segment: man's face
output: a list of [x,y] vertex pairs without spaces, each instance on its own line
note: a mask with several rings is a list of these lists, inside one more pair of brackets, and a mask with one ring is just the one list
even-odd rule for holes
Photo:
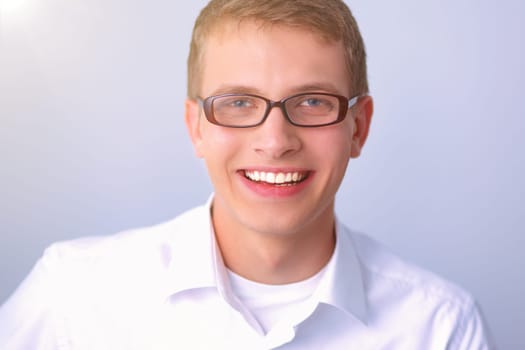
[[[333,223],[333,208],[335,195],[344,175],[349,159],[358,156],[367,134],[372,108],[370,98],[365,98],[356,106],[352,108],[344,121],[334,125],[310,128],[293,126],[285,118],[279,108],[273,108],[265,122],[259,126],[242,129],[228,128],[209,123],[195,101],[188,100],[186,104],[186,121],[197,155],[204,159],[215,190],[213,205],[213,220],[217,230],[237,230],[278,235],[290,235],[313,230]],[[208,38],[204,51],[200,97],[229,93],[253,93],[276,101],[301,92],[326,92],[351,97],[342,43],[329,43],[306,31],[282,26],[259,27],[253,23],[244,22],[239,26],[230,24]],[[283,180],[287,183],[274,184],[274,179]],[[261,173],[265,173],[266,181],[260,181]]]

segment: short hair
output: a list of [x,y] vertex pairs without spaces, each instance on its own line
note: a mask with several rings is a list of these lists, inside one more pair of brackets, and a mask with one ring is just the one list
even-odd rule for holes
[[278,25],[307,30],[312,32],[328,42],[342,42],[345,52],[346,69],[349,75],[350,90],[354,95],[368,93],[368,85],[365,47],[356,21],[347,5],[341,0],[295,0],[291,1],[275,0],[212,0],[202,10],[197,18],[193,29],[187,65],[188,82],[187,91],[189,99],[197,99],[202,79],[202,59],[207,38],[222,26],[226,22],[240,23],[246,20],[256,21],[262,25]]

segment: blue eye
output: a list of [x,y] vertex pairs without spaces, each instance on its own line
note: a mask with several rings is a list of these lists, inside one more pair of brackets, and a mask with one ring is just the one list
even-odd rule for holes
[[310,98],[303,101],[302,104],[311,107],[316,107],[321,105],[322,103],[323,105],[323,101],[320,100],[315,98]]
[[326,97],[320,96],[306,96],[305,98],[300,100],[296,108],[308,109],[313,110],[320,111],[332,111],[337,104],[337,101],[333,101],[332,99]]
[[251,106],[252,105],[250,101],[246,100],[243,100],[240,99],[236,100],[230,101],[230,105],[231,107],[240,108],[246,108]]

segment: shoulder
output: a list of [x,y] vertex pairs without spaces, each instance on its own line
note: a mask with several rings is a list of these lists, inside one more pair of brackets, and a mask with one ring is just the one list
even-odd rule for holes
[[345,234],[349,236],[358,256],[363,280],[367,296],[368,309],[378,322],[386,322],[393,329],[401,327],[398,322],[414,330],[419,329],[421,333],[428,332],[447,336],[442,338],[457,336],[473,324],[482,323],[482,317],[476,301],[471,294],[456,284],[428,270],[414,264],[396,255],[380,243],[366,235],[345,229]]
[[[170,258],[173,253],[173,246],[178,246],[177,252],[188,250],[186,245],[192,243],[192,238],[188,237],[188,232],[197,230],[208,217],[206,207],[198,207],[180,215],[174,219],[158,225],[130,230],[103,237],[91,237],[55,243],[48,247],[29,275],[8,300],[0,309],[0,344],[17,344],[21,342],[35,344],[44,344],[67,343],[72,329],[75,336],[88,337],[90,342],[99,338],[89,336],[96,333],[103,334],[108,329],[123,330],[132,323],[148,316],[128,320],[122,315],[128,315],[131,305],[135,315],[150,315],[155,305],[162,305],[166,297],[167,285],[170,280]],[[52,349],[60,347],[52,345]]]
[[370,329],[377,331],[383,343],[389,344],[390,348],[427,348],[490,349],[495,348],[492,338],[481,311],[472,295],[456,284],[434,273],[405,260],[393,253],[379,242],[366,235],[351,231],[342,225],[341,232],[351,244],[347,249],[354,249],[360,269],[366,297],[368,320]]
[[447,342],[444,347],[452,344],[457,348],[477,348],[484,349],[493,348],[491,336],[479,306],[471,294],[456,284],[436,274],[401,258],[375,240],[364,234],[353,232],[345,228],[345,233],[351,240],[357,254],[366,291],[368,307],[372,317],[371,322],[382,329],[398,335],[405,334],[408,339],[415,339],[420,336],[421,344]]
[[151,305],[152,301],[165,299],[171,278],[173,255],[188,250],[188,245],[199,238],[191,238],[187,231],[193,231],[198,226],[197,222],[206,221],[206,210],[202,207],[198,207],[182,214],[172,220],[153,226],[134,229],[103,237],[89,237],[55,243],[48,247],[27,278],[22,287],[15,292],[12,299],[13,310],[19,309],[23,304],[32,303],[31,309],[40,312],[48,310],[70,317],[92,319],[99,319],[101,315],[113,315],[124,314],[129,305],[141,306]]
[[472,296],[462,288],[456,284],[432,272],[402,258],[392,252],[382,244],[370,237],[364,234],[348,230],[346,232],[350,237],[356,249],[362,268],[370,278],[372,283],[380,283],[391,286],[396,289],[422,293],[430,298],[438,298],[462,304],[470,304],[472,301]]
[[166,222],[152,226],[133,229],[120,232],[109,236],[89,237],[54,243],[47,248],[37,265],[41,271],[45,271],[48,278],[60,284],[60,288],[77,290],[80,286],[85,287],[89,285],[90,290],[102,285],[124,287],[132,287],[140,281],[155,283],[163,279],[168,270],[175,246],[180,251],[184,251],[184,246],[191,245],[192,238],[188,231],[195,232],[202,229],[198,225],[204,226],[207,220],[206,207],[196,207]]
[[122,259],[131,258],[136,259],[140,257],[145,257],[150,254],[156,254],[160,252],[165,245],[181,239],[187,231],[196,229],[196,225],[201,222],[206,220],[205,211],[205,207],[195,207],[168,221],[158,224],[152,226],[130,229],[106,236],[100,236],[84,237],[76,239],[54,243],[46,249],[43,256],[43,260],[48,261],[67,261],[72,264],[77,263],[87,263],[108,259],[115,261]]

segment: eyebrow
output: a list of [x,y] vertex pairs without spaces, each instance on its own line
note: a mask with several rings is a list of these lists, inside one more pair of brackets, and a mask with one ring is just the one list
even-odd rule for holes
[[315,83],[311,83],[302,85],[296,87],[291,91],[292,93],[311,92],[328,92],[333,93],[342,94],[342,90],[341,92],[336,86],[329,82],[313,82]]
[[218,87],[220,88],[215,89],[212,93],[212,95],[224,94],[229,93],[240,93],[257,94],[261,94],[260,90],[254,87],[245,85],[222,85]]
[[[287,90],[286,94],[291,95],[299,93],[312,92],[327,92],[331,93],[342,94],[342,92],[336,86],[329,82],[315,82],[311,83],[300,85],[293,87]],[[233,93],[252,94],[265,96],[264,95],[261,90],[253,86],[243,85],[221,85],[211,93],[213,95]]]

